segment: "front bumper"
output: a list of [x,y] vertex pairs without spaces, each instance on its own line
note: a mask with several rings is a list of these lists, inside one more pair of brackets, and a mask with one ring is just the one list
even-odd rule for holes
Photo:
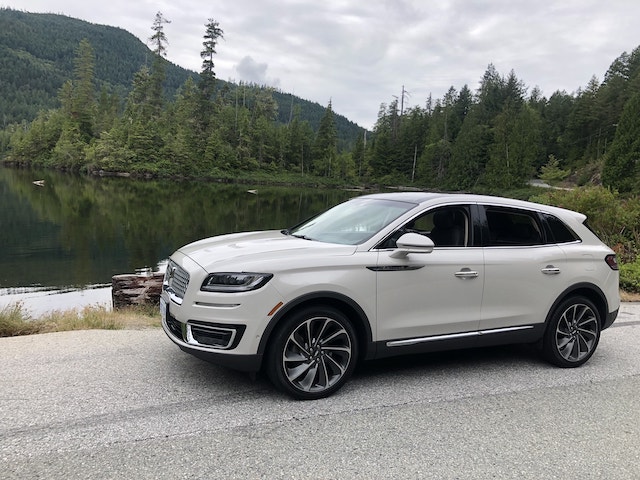
[[[163,315],[162,326],[168,337],[185,352],[211,363],[236,370],[250,372],[256,372],[260,370],[262,362],[262,354],[234,354],[216,345],[226,346],[227,349],[232,348],[240,341],[244,332],[244,328],[233,329],[228,327],[220,328],[213,325],[202,332],[199,325],[184,324],[173,317],[166,309]],[[230,329],[234,332],[229,333]],[[212,333],[207,335],[208,331]],[[208,341],[212,343],[203,343]]]
[[212,351],[205,351],[193,349],[185,346],[179,345],[182,350],[200,359],[213,364],[240,371],[253,373],[260,370],[262,362],[262,355],[229,355]]

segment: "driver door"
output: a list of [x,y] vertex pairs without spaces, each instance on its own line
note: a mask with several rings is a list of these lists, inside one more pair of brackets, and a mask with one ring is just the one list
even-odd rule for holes
[[[395,251],[393,243],[384,244],[379,251],[377,269],[377,324],[378,340],[410,339],[477,331],[479,325],[484,279],[484,261],[482,248],[473,246],[469,207],[456,205],[433,210],[410,222],[397,232],[395,238],[405,232],[410,231],[433,237],[435,246],[431,253],[411,253],[403,258],[394,258],[390,255]],[[438,222],[439,217],[450,216],[454,221]],[[445,227],[459,229],[450,235],[444,231]],[[464,232],[461,238],[459,228]]]

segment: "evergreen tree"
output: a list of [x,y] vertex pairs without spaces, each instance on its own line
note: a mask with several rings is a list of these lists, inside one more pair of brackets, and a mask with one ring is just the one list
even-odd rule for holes
[[335,164],[337,156],[337,134],[331,100],[329,103],[320,124],[315,140],[313,148],[313,172],[318,175],[323,176],[332,176],[335,172],[331,171],[335,168]]
[[364,139],[366,135],[366,131],[362,132],[356,139],[354,148],[352,151],[352,157],[354,164],[355,171],[358,178],[362,178],[366,171],[365,154],[365,148]]
[[534,171],[534,166],[541,154],[540,133],[539,120],[535,111],[526,105],[518,110],[517,104],[509,103],[496,119],[493,134],[494,141],[489,150],[489,157],[486,168],[484,180],[490,187],[499,188],[508,188],[521,186],[530,179]]
[[379,178],[389,175],[397,171],[398,149],[398,126],[399,122],[398,107],[398,103],[396,98],[390,105],[381,104],[378,115],[377,121],[374,127],[374,132],[369,161],[369,165],[372,175]]
[[484,124],[480,121],[482,116],[481,107],[474,105],[470,110],[465,118],[452,149],[451,158],[446,184],[447,188],[454,190],[468,190],[477,184],[484,170],[487,160],[489,146],[492,140],[491,131],[488,125]]
[[209,17],[204,36],[203,49],[199,54],[203,60],[199,86],[205,100],[209,100],[213,94],[215,86],[215,80],[214,63],[213,58],[216,53],[216,47],[219,39],[223,37],[224,32],[220,27],[218,22]]
[[168,41],[164,29],[164,25],[170,23],[163,15],[160,11],[157,12],[152,26],[153,34],[149,40],[152,42],[154,55],[150,76],[150,80],[149,101],[152,108],[152,113],[156,120],[160,116],[164,103],[163,96],[164,92],[163,85],[166,77],[165,64],[165,59],[167,52]]
[[74,79],[72,115],[78,127],[79,133],[82,139],[87,143],[93,136],[93,124],[95,117],[95,96],[94,73],[95,60],[92,45],[84,38],[80,43],[76,51],[74,75]]
[[484,74],[480,82],[480,86],[477,94],[478,98],[478,103],[481,107],[481,111],[482,115],[480,121],[487,124],[501,112],[503,107],[504,93],[504,81],[497,71],[494,65],[490,64]]
[[637,191],[640,187],[640,115],[640,92],[634,95],[627,103],[620,118],[612,145],[606,157],[602,175],[604,184],[618,189],[622,192]]
[[314,133],[308,122],[300,120],[300,107],[294,108],[293,120],[288,126],[288,143],[285,149],[285,165],[291,170],[305,174],[310,173],[311,159],[311,152],[314,141]]
[[597,158],[598,154],[597,148],[602,117],[603,112],[597,98],[600,85],[598,80],[594,75],[589,82],[585,90],[579,90],[573,109],[569,117],[566,132],[566,137],[568,149],[567,156],[570,164],[579,166]]
[[559,160],[568,158],[569,142],[567,135],[567,128],[570,115],[574,107],[575,98],[563,91],[556,91],[543,106],[541,113],[544,127],[543,130],[543,141],[546,146],[546,156],[553,155]]
[[152,44],[154,53],[159,57],[166,57],[168,40],[164,31],[164,24],[172,23],[165,18],[162,12],[158,11],[155,17],[152,25],[153,35],[149,39]]

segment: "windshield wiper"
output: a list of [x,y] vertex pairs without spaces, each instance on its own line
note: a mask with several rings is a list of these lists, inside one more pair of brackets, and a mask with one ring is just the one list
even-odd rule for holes
[[313,240],[312,238],[305,236],[307,235],[295,234],[290,234],[293,236],[297,238],[303,239],[306,240]]
[[280,232],[284,235],[291,236],[302,239],[307,240],[313,240],[313,239],[302,234],[292,234],[290,229],[284,229]]

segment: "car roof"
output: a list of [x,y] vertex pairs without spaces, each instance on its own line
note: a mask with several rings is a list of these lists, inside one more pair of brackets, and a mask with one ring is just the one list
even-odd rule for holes
[[581,213],[557,207],[531,202],[496,196],[461,193],[449,193],[418,191],[399,192],[379,193],[367,195],[358,198],[375,198],[413,203],[417,205],[429,204],[436,205],[443,203],[479,203],[493,205],[500,205],[530,209],[551,213],[563,217],[572,217],[581,224],[587,217]]

